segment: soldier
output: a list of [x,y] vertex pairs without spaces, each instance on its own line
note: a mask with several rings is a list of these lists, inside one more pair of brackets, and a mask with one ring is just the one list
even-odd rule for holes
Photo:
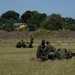
[[66,49],[62,49],[64,50],[66,54],[64,55],[66,55],[66,59],[72,58],[72,52]]
[[55,58],[55,53],[56,49],[51,45],[49,41],[46,41],[46,48],[45,46],[46,51],[45,49],[46,55],[46,59],[49,59],[54,60]]
[[42,40],[41,44],[39,45],[37,50],[36,57],[42,59],[43,61],[44,57],[43,59],[44,55],[44,51],[45,45],[45,40]]
[[25,48],[26,46],[25,42],[22,40],[21,41],[21,47]]
[[24,41],[22,44],[23,49],[24,48],[26,48],[26,45]]
[[58,48],[56,51],[55,57],[58,59],[60,59],[60,57],[59,53],[61,50],[61,48]]
[[51,52],[55,52],[56,50],[56,48],[51,45],[50,42],[46,42],[46,43],[49,48],[50,53]]
[[34,39],[30,34],[30,39],[29,48],[32,48],[33,47],[33,43]]
[[48,56],[50,51],[50,42],[48,41],[46,41],[46,43],[45,47],[43,51],[45,61],[46,60],[48,60]]
[[16,46],[17,48],[21,48],[21,42],[18,42]]
[[70,50],[64,49],[62,50],[66,50],[66,59],[69,59],[75,56],[75,53],[71,52]]
[[66,59],[68,54],[66,53],[68,53],[66,49],[63,50],[59,49],[56,51],[56,58],[61,59],[59,60],[64,59]]
[[55,60],[56,56],[55,52],[50,52],[48,56],[48,59]]
[[21,45],[23,45],[24,41],[22,39],[21,41]]
[[75,53],[72,53],[72,57],[74,57],[75,55]]

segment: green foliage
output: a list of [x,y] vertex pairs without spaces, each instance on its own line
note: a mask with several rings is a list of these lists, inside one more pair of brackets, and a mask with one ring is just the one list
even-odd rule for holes
[[70,29],[71,31],[75,31],[75,24],[71,24],[73,25],[70,25]]
[[3,25],[2,20],[0,17],[0,30],[2,30]]
[[60,15],[56,14],[51,14],[53,15],[48,16],[46,21],[43,23],[44,25],[43,24],[44,28],[45,28],[49,30],[57,30],[62,29],[62,22],[61,24],[62,20],[62,19]]
[[47,15],[46,14],[42,14],[35,11],[34,12],[33,10],[32,15],[28,21],[27,23],[28,25],[29,30],[32,31],[36,30],[40,27],[40,23],[44,21],[46,19]]
[[[1,15],[0,20],[0,30],[3,30],[1,29],[5,30],[10,31],[14,30],[14,28],[11,29],[11,27],[12,27],[14,23],[21,23],[22,22],[27,24],[28,25],[27,28],[28,26],[27,30],[31,31],[35,31],[35,30],[43,28],[41,29],[44,29],[53,31],[56,30],[61,30],[59,29],[63,30],[62,29],[68,30],[75,31],[75,19],[74,19],[70,17],[66,17],[66,18],[60,16],[62,15],[56,14],[52,14],[48,16],[44,13],[40,13],[37,11],[32,11],[28,10],[21,15],[21,18],[18,17],[20,16],[19,13],[18,13],[14,11],[10,11],[10,10],[6,12]],[[5,27],[3,26],[5,23]],[[12,21],[12,23],[9,22]],[[8,29],[9,26],[10,29]]]
[[37,30],[35,29],[39,27],[38,14],[34,14],[29,20],[28,23],[28,27],[30,31],[32,31]]
[[15,30],[13,25],[7,24],[3,27],[4,30],[10,32],[10,31],[14,31]]
[[27,11],[21,15],[22,22],[27,23],[28,19],[31,17],[32,13],[29,9],[28,11]]
[[65,17],[67,18],[63,18],[63,21],[68,23],[69,24],[75,24],[75,19],[74,19],[70,17],[71,18]]
[[63,29],[65,29],[69,30],[70,28],[70,24],[66,23],[68,22],[63,22],[62,25]]
[[8,11],[4,13],[1,15],[1,18],[8,19],[8,20],[13,19],[18,19],[19,17],[19,13],[18,13],[14,11]]
[[9,22],[8,20],[6,24],[4,24],[3,29],[4,30],[10,32],[10,31],[14,31],[15,29],[15,28],[12,21],[9,20]]
[[75,24],[70,24],[66,22],[63,22],[62,25],[63,29],[68,30],[75,31]]

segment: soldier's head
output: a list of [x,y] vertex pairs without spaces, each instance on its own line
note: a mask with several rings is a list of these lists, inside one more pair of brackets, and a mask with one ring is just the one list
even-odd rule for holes
[[46,44],[50,44],[50,42],[48,41],[46,41]]
[[32,35],[29,36],[32,37]]
[[67,52],[67,49],[66,48],[62,49],[66,52]]
[[20,40],[23,41],[23,40],[24,39]]
[[42,44],[45,44],[45,40],[42,40]]
[[56,49],[59,51],[62,49],[60,48]]
[[20,44],[21,44],[21,42],[17,42]]

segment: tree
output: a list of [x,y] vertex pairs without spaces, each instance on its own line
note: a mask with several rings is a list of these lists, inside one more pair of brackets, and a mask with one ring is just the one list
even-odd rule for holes
[[75,19],[74,19],[70,17],[71,18],[65,17],[67,18],[62,18],[63,20],[62,24],[63,28],[63,29],[72,30],[70,31],[75,31]]
[[40,27],[40,23],[45,20],[46,20],[47,15],[44,13],[42,14],[37,11],[31,11],[29,10],[27,11],[23,14],[22,14],[21,18],[24,23],[27,23],[29,30],[32,31],[38,29]]
[[0,17],[0,30],[1,30],[3,26],[2,19]]
[[10,32],[10,31],[14,31],[15,29],[14,25],[12,24],[15,23],[11,20],[7,20],[7,21],[3,26],[3,30]]
[[49,30],[57,30],[62,29],[62,19],[60,15],[58,14],[53,14],[49,16],[48,17],[44,23],[43,24],[44,28],[48,29]]
[[40,27],[40,23],[44,21],[45,20],[46,20],[47,15],[45,14],[37,13],[35,12],[31,17],[28,22],[28,26],[29,30],[35,30],[39,28]]
[[27,11],[24,13],[23,13],[21,17],[22,21],[22,22],[27,23],[30,18],[32,14],[33,13],[29,10]]
[[18,13],[14,11],[8,11],[4,13],[1,15],[1,19],[2,18],[9,20],[13,19],[17,20],[19,17],[20,16],[19,13]]
[[70,24],[75,24],[75,20],[71,18],[68,18],[67,22]]

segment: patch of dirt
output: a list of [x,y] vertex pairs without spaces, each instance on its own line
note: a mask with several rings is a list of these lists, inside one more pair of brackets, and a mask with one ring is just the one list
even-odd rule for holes
[[0,39],[18,39],[22,37],[22,32],[13,31],[13,32],[0,31]]
[[75,38],[75,31],[72,31],[69,35],[69,37]]

